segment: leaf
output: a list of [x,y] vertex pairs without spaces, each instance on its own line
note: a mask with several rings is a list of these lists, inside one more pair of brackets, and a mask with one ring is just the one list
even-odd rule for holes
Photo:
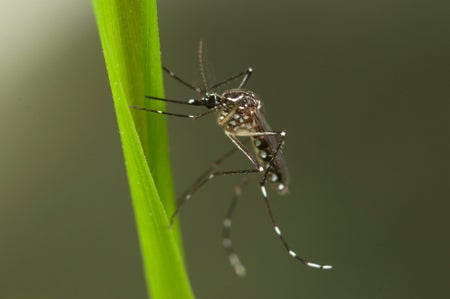
[[[159,115],[130,110],[129,105],[144,105],[144,94],[164,97],[160,55],[156,8],[156,2],[152,0],[93,0],[93,5],[101,40],[119,128],[140,243],[147,284],[153,299],[174,298],[194,298],[184,266],[179,230],[177,225],[169,229],[167,212],[173,211],[174,200],[168,153],[167,130],[165,119]],[[152,108],[164,109],[164,105],[159,103]]]

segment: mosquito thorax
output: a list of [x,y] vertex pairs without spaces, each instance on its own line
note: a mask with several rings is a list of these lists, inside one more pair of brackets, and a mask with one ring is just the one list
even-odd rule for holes
[[222,95],[222,99],[223,98],[233,103],[238,106],[240,110],[257,109],[258,111],[261,107],[261,102],[255,93],[249,90],[243,89],[233,89],[225,91]]

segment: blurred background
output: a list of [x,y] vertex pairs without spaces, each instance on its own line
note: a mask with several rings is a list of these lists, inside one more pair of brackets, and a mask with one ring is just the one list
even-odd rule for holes
[[[286,129],[288,133],[284,150],[292,178],[289,195],[282,197],[270,192],[274,210],[284,234],[297,253],[313,261],[334,264],[333,271],[319,271],[302,266],[287,255],[274,233],[255,182],[246,190],[236,213],[233,235],[235,246],[249,273],[245,279],[236,278],[221,245],[222,222],[237,178],[221,178],[208,184],[182,209],[181,218],[189,274],[197,298],[432,298],[449,296],[450,258],[449,229],[450,164],[449,160],[450,26],[449,1],[309,1],[244,1],[168,0],[158,2],[163,63],[189,82],[199,82],[196,50],[200,38],[206,41],[212,81],[223,79],[249,66],[255,70],[248,86],[263,99],[270,124],[275,130]],[[89,1],[31,0],[24,2],[5,2],[0,12],[0,298],[147,298],[138,244],[116,122],[96,25]],[[231,145],[212,117],[194,122],[184,119],[169,119],[173,171],[178,195],[185,190],[195,178]],[[173,98],[193,98],[192,92],[166,77],[166,95]],[[238,158],[229,165],[244,165],[246,160]],[[182,112],[185,107],[170,106],[171,111]]]

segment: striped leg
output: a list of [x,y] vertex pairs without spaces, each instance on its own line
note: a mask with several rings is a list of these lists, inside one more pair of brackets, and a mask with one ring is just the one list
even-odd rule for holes
[[223,223],[223,245],[228,255],[229,261],[235,272],[238,276],[242,277],[246,275],[246,270],[240,261],[240,260],[233,247],[231,239],[231,231],[232,219],[238,200],[241,195],[242,190],[247,186],[249,179],[247,175],[240,183],[235,186],[235,193],[233,198],[229,207]]
[[[332,265],[321,265],[316,263],[310,262],[303,258],[297,255],[295,251],[293,251],[283,236],[279,227],[277,224],[269,202],[266,189],[266,183],[270,167],[268,167],[265,173],[263,178],[260,183],[261,192],[263,196],[264,202],[268,211],[272,224],[276,234],[277,234],[284,246],[287,252],[294,258],[301,262],[307,266],[314,268],[321,269],[332,269]],[[283,144],[286,134],[284,131],[280,134],[282,137],[275,152],[269,165],[273,165],[272,164],[276,156],[279,152]]]
[[[215,111],[214,109],[211,109],[198,114],[182,114],[169,112],[155,109],[148,108],[140,106],[130,106],[130,108],[134,109],[139,110],[166,115],[180,117],[193,119],[197,119],[201,117],[205,116]],[[187,105],[194,106],[204,106],[201,100],[192,99],[186,100],[177,100],[164,98],[153,96],[145,96],[145,98],[160,101],[177,104]]]

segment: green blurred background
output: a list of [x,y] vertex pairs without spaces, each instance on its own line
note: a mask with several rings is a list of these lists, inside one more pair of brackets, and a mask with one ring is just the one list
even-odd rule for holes
[[[449,1],[330,1],[241,1],[170,0],[158,2],[163,62],[191,83],[199,79],[196,50],[200,37],[207,42],[212,78],[220,80],[251,65],[255,71],[248,87],[256,91],[264,101],[268,119],[274,129],[288,129],[285,152],[292,178],[289,196],[281,197],[271,192],[275,212],[285,236],[298,253],[314,261],[334,264],[334,271],[321,271],[307,268],[290,259],[275,236],[255,183],[249,186],[237,211],[233,235],[235,245],[249,273],[245,279],[236,278],[221,247],[221,224],[237,178],[216,179],[201,190],[183,210],[181,217],[188,268],[197,298],[442,298],[449,297],[448,283],[450,276],[449,216],[450,174],[449,152],[450,6]],[[138,244],[110,91],[95,22],[89,1],[30,0],[4,3],[0,12],[0,185],[0,298],[14,299],[63,298],[146,298]],[[194,122],[183,119],[169,119],[173,173],[179,195],[216,158],[231,146],[211,117]],[[166,77],[166,95],[174,98],[191,98],[195,94]],[[244,165],[245,160],[236,159],[231,165]],[[185,111],[183,107],[171,106],[172,111]]]

